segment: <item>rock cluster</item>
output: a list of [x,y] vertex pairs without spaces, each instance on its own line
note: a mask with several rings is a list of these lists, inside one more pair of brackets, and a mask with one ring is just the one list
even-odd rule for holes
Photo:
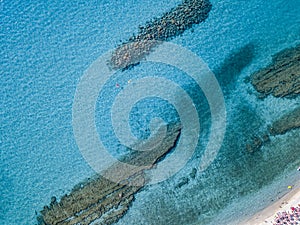
[[163,139],[162,144],[149,151],[143,151],[133,155],[130,162],[134,165],[143,161],[144,165],[125,173],[126,177],[124,175],[124,171],[120,171],[121,165],[119,161],[106,170],[104,174],[108,175],[112,174],[123,173],[120,182],[116,182],[99,175],[83,183],[78,185],[72,190],[70,194],[63,196],[60,201],[57,201],[55,197],[51,197],[51,202],[49,206],[45,206],[38,218],[39,225],[71,225],[78,224],[82,225],[95,224],[103,224],[108,225],[114,223],[125,214],[134,198],[134,194],[140,190],[146,182],[145,170],[150,169],[157,163],[160,158],[164,157],[175,144],[180,134],[181,128],[179,124],[168,125],[166,137]]
[[186,30],[191,28],[194,24],[198,24],[202,22],[207,18],[212,6],[209,0],[184,0],[183,3],[172,9],[161,17],[147,23],[143,26],[139,26],[139,31],[137,35],[131,37],[128,42],[118,47],[114,52],[111,59],[111,67],[115,69],[122,69],[126,68],[131,65],[139,62],[158,44],[163,41],[169,40],[181,34]]
[[247,145],[246,143],[246,151],[252,153],[259,150],[262,146],[270,141],[270,136],[282,135],[286,133],[291,130],[295,129],[300,128],[300,107],[297,108],[285,114],[271,124],[265,134],[262,135],[262,137],[257,136],[252,139]]
[[[271,64],[266,67],[255,73],[251,77],[251,82],[255,89],[262,94],[262,98],[270,94],[271,94],[275,97],[295,97],[300,94],[300,45],[296,46],[296,47],[284,50],[275,55]],[[300,128],[300,109],[299,107],[284,115],[272,123],[269,127],[265,134],[261,137],[254,137],[246,146],[246,150],[251,153],[256,151],[260,149],[264,144],[270,141],[269,136],[281,135],[293,129]]]
[[260,149],[262,146],[264,142],[263,141],[260,137],[257,136],[253,138],[252,139],[250,142],[246,144],[246,148],[247,152],[252,153]]
[[272,64],[261,70],[251,76],[251,82],[257,91],[263,94],[263,98],[267,95],[271,94],[276,97],[293,97],[300,94],[300,44],[294,48],[287,49],[275,55],[273,58]]
[[269,131],[271,135],[278,135],[283,134],[290,130],[298,128],[300,128],[300,107],[299,107],[284,115],[276,121],[270,126]]

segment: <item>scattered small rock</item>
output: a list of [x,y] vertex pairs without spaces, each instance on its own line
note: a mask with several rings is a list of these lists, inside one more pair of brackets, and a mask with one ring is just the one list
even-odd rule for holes
[[197,171],[197,169],[195,168],[193,168],[190,174],[190,177],[193,179],[195,179]]
[[54,196],[52,196],[51,199],[51,204],[55,204],[57,201],[56,197]]
[[182,180],[177,184],[175,188],[181,188],[183,186],[188,184],[189,180],[188,178],[184,177],[180,179]]

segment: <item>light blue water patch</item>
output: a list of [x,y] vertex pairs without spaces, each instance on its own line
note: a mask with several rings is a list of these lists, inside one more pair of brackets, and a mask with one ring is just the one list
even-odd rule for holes
[[94,60],[107,50],[116,46],[121,40],[125,40],[136,31],[139,23],[143,24],[155,14],[160,13],[176,5],[179,1],[153,1],[146,3],[131,1],[124,3],[108,1],[89,1],[85,2],[73,1],[30,2],[26,1],[0,1],[0,42],[1,46],[0,107],[1,133],[0,137],[1,149],[1,195],[0,224],[35,224],[35,210],[40,211],[44,205],[48,204],[51,196],[61,196],[72,188],[76,184],[94,173],[81,156],[74,139],[72,131],[72,103],[77,84],[83,73]]
[[[119,1],[52,1],[42,2],[20,1],[0,1],[0,43],[1,49],[0,104],[0,145],[1,151],[0,224],[35,224],[35,210],[40,211],[42,207],[50,202],[51,195],[61,196],[69,191],[76,184],[94,173],[82,157],[73,137],[72,126],[72,105],[76,87],[82,74],[97,57],[129,38],[132,34],[137,32],[138,25],[143,24],[151,18],[159,16],[181,2],[177,0],[167,1],[127,1],[123,4]],[[271,55],[282,49],[300,43],[300,5],[298,0],[285,1],[281,0],[271,1],[224,1],[211,0],[213,7],[207,21],[194,27],[194,32],[188,31],[173,41],[186,47],[204,59],[212,69],[218,68],[233,51],[237,51],[251,42],[255,48],[253,60],[242,71],[242,76],[246,76],[270,62]],[[216,163],[215,168],[206,174],[212,180],[203,180],[208,186],[199,190],[199,194],[194,196],[193,184],[179,193],[172,192],[164,198],[172,196],[168,206],[174,204],[180,213],[176,215],[184,219],[183,224],[212,215],[225,203],[213,201],[222,198],[222,189],[211,192],[209,188],[218,168]],[[168,183],[139,194],[135,204],[120,224],[132,224],[135,220],[146,222],[157,219],[157,214],[163,218],[171,218],[176,210],[155,211],[155,204],[162,205],[156,202],[160,195],[168,192]],[[225,97],[229,118],[233,118],[239,110],[239,103],[243,101],[247,102],[247,93],[238,91],[241,86],[237,87]],[[171,73],[162,75],[171,76],[177,74],[173,79],[181,83],[192,96],[197,96],[197,88],[189,89],[189,83],[185,83],[180,72],[167,69]],[[206,196],[212,207],[211,211],[204,210],[202,204],[187,205],[201,200],[200,196]],[[182,170],[179,176],[169,181],[172,185],[187,172]],[[151,75],[159,71],[157,67],[147,68]],[[224,183],[228,177],[218,177],[217,182]],[[195,98],[196,105],[201,109],[201,99]],[[140,127],[135,128],[136,136],[148,133],[138,133]],[[237,168],[230,175],[239,176]],[[250,101],[252,109],[258,103]],[[144,211],[139,208],[144,206],[148,204]],[[266,108],[273,105],[266,102]],[[217,79],[227,79],[227,77],[221,77]],[[203,181],[201,176],[197,181]],[[162,186],[166,191],[161,192]],[[267,108],[263,115],[267,115]],[[187,171],[191,172],[189,165]],[[242,82],[237,77],[237,82]],[[116,83],[111,83],[114,88]],[[257,159],[264,156],[258,155]],[[274,117],[279,114],[273,113]],[[207,114],[202,119],[207,118]],[[200,213],[204,211],[204,216]]]
[[[111,112],[116,96],[121,94],[123,89],[127,88],[128,85],[136,80],[147,77],[160,77],[169,79],[180,86],[193,100],[199,115],[199,119],[203,122],[202,131],[209,128],[203,124],[205,121],[209,122],[208,107],[207,101],[202,91],[195,82],[194,80],[181,71],[171,66],[158,63],[152,63],[144,62],[125,72],[118,72],[114,75],[111,78],[99,93],[96,109],[96,124],[100,139],[107,149],[116,154],[121,154],[127,152],[126,146],[122,146],[115,134],[115,129],[112,125],[111,116]],[[145,139],[150,135],[149,127],[151,119],[155,118],[161,118],[166,124],[180,122],[180,119],[176,110],[167,100],[156,97],[150,97],[145,99],[142,99],[134,105],[130,106],[132,108],[129,117],[131,130],[128,131],[138,138]],[[127,107],[128,102],[124,101],[121,105],[117,105],[117,110],[123,111],[122,110]],[[146,89],[154,89],[156,86],[148,85]],[[180,97],[176,100],[180,101]],[[122,120],[126,118],[118,118]]]

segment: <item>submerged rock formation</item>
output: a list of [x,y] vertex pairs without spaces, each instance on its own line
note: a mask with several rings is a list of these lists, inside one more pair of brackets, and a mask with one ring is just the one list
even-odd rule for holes
[[184,0],[181,4],[176,7],[172,9],[161,17],[152,21],[147,23],[143,26],[140,26],[138,34],[130,38],[128,42],[118,47],[113,54],[111,60],[110,64],[113,69],[123,69],[128,67],[131,65],[139,63],[153,48],[161,42],[170,40],[175,37],[181,34],[186,30],[191,28],[194,24],[198,24],[202,22],[207,18],[212,6],[209,0]]
[[271,124],[266,132],[261,137],[257,136],[253,138],[250,142],[246,144],[246,148],[247,152],[252,153],[259,150],[265,144],[269,142],[270,142],[270,135],[273,136],[282,135],[286,133],[291,130],[300,128],[300,107],[297,108],[285,114]]
[[[129,156],[123,159],[123,161],[132,165],[138,165],[138,169],[126,170],[122,170],[123,166],[120,162],[114,164],[100,175],[95,176],[87,181],[77,185],[70,194],[63,196],[58,202],[54,196],[49,206],[45,206],[38,218],[39,225],[65,225],[78,224],[82,225],[89,224],[111,224],[115,222],[125,214],[134,198],[134,194],[140,190],[147,182],[145,174],[146,170],[150,169],[157,164],[159,160],[163,158],[175,144],[180,134],[180,124],[168,125],[167,134],[161,145],[156,147],[150,151],[136,152]],[[138,34],[130,38],[129,41],[118,47],[113,53],[111,59],[108,63],[112,69],[126,69],[140,62],[156,46],[162,41],[167,41],[181,34],[195,24],[199,24],[207,18],[212,6],[208,0],[184,0],[181,4],[167,12],[161,17],[148,22],[144,26],[140,26]],[[117,183],[106,178],[116,174],[118,174],[120,178]]]
[[262,93],[264,97],[270,94],[276,97],[292,97],[300,94],[300,44],[294,48],[287,49],[275,55],[273,58],[272,64],[261,70],[251,76],[251,82],[252,84],[258,92]]
[[[173,124],[168,126],[166,135],[161,144],[161,145],[156,146],[150,151],[137,152],[125,160],[134,165],[138,164],[142,165],[137,168],[126,172],[118,170],[122,167],[119,161],[102,173],[108,176],[103,177],[99,175],[90,179],[86,182],[79,184],[72,190],[70,194],[63,196],[59,202],[57,202],[55,197],[52,197],[50,205],[44,207],[38,219],[39,225],[71,225],[78,224],[82,225],[95,224],[103,224],[107,225],[115,222],[125,214],[134,198],[134,194],[140,190],[147,182],[145,174],[145,170],[150,169],[163,157],[164,157],[175,144],[180,134],[181,127],[177,124]],[[110,174],[121,175],[120,182],[114,182],[104,177],[108,178]]]
[[[284,50],[280,52],[273,57],[273,62],[268,66],[255,73],[251,77],[251,82],[257,91],[263,94],[263,98],[270,94],[271,94],[275,97],[297,97],[300,93],[300,45],[296,46],[296,47]],[[269,126],[268,131],[262,135],[262,137],[257,136],[252,139],[246,146],[246,150],[251,153],[256,151],[260,149],[264,144],[270,141],[270,136],[282,135],[289,131],[300,127],[300,106],[282,116],[276,120]]]
[[300,128],[300,107],[299,107],[284,115],[276,121],[270,126],[269,131],[271,135],[278,135],[283,134],[293,129]]

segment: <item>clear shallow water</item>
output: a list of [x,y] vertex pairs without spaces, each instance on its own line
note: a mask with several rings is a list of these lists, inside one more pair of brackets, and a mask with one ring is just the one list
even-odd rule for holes
[[[72,105],[76,86],[85,69],[99,56],[136,32],[138,26],[154,16],[158,16],[181,1],[154,1],[141,2],[129,1],[125,4],[114,1],[63,2],[53,1],[46,3],[28,3],[20,1],[1,1],[1,64],[0,91],[1,118],[0,143],[1,149],[0,224],[35,224],[35,210],[39,211],[44,205],[49,203],[51,195],[61,196],[79,182],[94,173],[83,159],[76,145],[72,131]],[[292,132],[294,142],[289,138],[288,146],[282,148],[288,135],[278,138],[283,141],[276,146],[266,146],[262,152],[251,158],[240,149],[242,142],[248,135],[266,127],[265,121],[269,122],[287,109],[299,106],[299,99],[289,100],[279,100],[271,97],[258,102],[254,95],[248,94],[254,91],[251,86],[243,82],[243,78],[270,62],[270,56],[282,49],[299,43],[300,33],[300,5],[298,1],[256,1],[212,1],[213,7],[209,17],[205,23],[195,26],[194,32],[188,31],[173,41],[186,47],[203,58],[213,71],[217,71],[227,57],[249,43],[253,43],[254,53],[247,51],[241,52],[250,59],[247,65],[241,65],[241,73],[235,73],[236,85],[226,84],[226,80],[234,78],[219,76],[219,82],[228,86],[222,86],[225,93],[226,105],[228,116],[228,133],[218,158],[208,171],[181,189],[173,189],[179,179],[189,173],[192,167],[197,165],[197,156],[201,155],[201,149],[206,143],[205,116],[201,118],[204,124],[201,144],[193,159],[174,177],[160,185],[149,187],[145,191],[138,194],[132,208],[118,224],[135,224],[135,220],[145,224],[162,224],[195,223],[204,224],[228,202],[243,195],[235,188],[241,186],[244,193],[253,192],[266,183],[261,173],[273,175],[282,171],[272,172],[269,161],[279,159],[282,149],[295,149],[287,152],[296,158],[299,151],[299,134]],[[146,73],[157,74],[157,67],[152,67]],[[182,74],[174,70],[175,79],[179,80]],[[184,78],[180,83],[189,89]],[[288,161],[282,161],[282,168],[286,165]],[[257,175],[250,179],[253,174]]]

